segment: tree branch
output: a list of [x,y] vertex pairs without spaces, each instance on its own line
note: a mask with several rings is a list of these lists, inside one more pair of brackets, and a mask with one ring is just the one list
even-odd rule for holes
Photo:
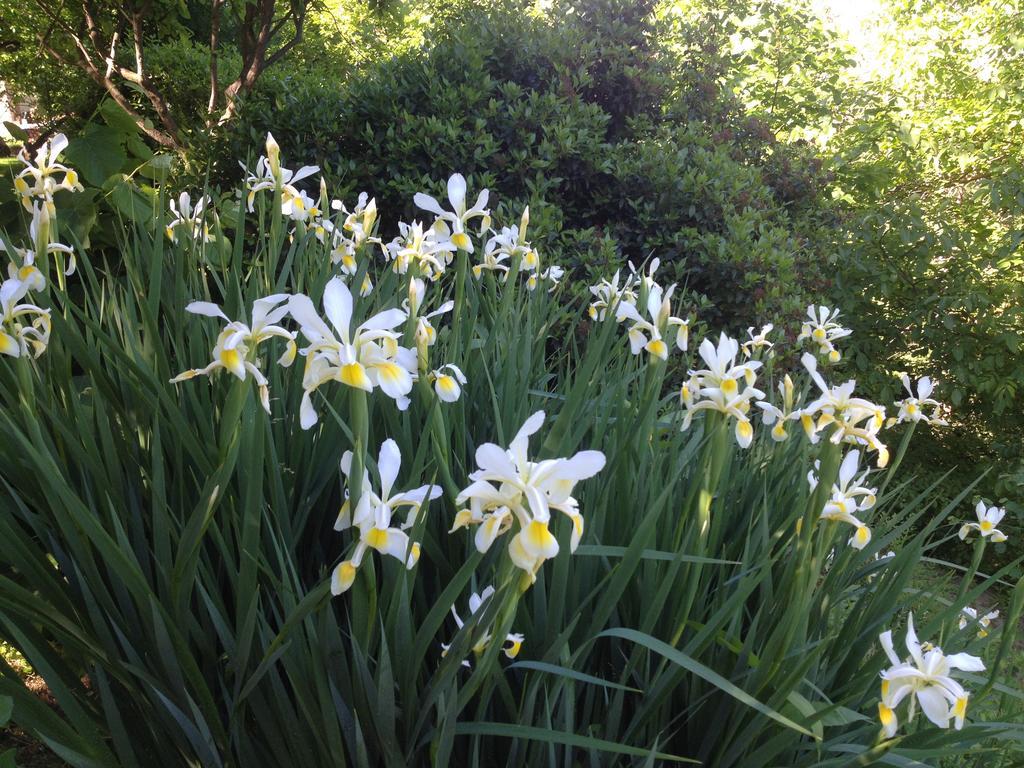
[[216,108],[218,100],[218,49],[220,26],[220,22],[223,0],[212,0],[211,15],[210,50],[210,77],[209,82],[210,86],[207,110],[208,116],[212,115]]

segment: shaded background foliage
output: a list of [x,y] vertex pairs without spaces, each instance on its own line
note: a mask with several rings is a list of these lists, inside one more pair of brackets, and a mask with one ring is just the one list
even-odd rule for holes
[[[856,331],[846,368],[874,391],[899,397],[898,372],[938,377],[957,414],[956,427],[907,459],[925,476],[957,467],[948,487],[960,487],[984,465],[992,467],[982,490],[1021,514],[1024,361],[1021,150],[1023,12],[1009,0],[890,0],[866,42],[851,45],[811,1],[714,0],[557,2],[548,11],[528,2],[371,3],[340,1],[311,13],[306,38],[279,67],[268,71],[243,103],[238,122],[212,135],[202,129],[209,16],[194,2],[169,10],[152,27],[151,71],[182,114],[198,117],[186,128],[190,148],[172,172],[181,186],[236,181],[239,158],[270,129],[291,157],[318,164],[351,194],[370,190],[382,208],[411,218],[410,195],[453,169],[502,192],[501,213],[531,204],[533,234],[549,260],[575,268],[578,278],[657,255],[686,287],[690,306],[702,321],[736,331],[764,322],[794,319],[812,296],[830,295]],[[114,207],[146,189],[147,152],[74,71],[40,59],[29,42],[42,21],[29,7],[3,1],[14,31],[0,56],[8,89],[37,95],[42,119],[79,126],[81,154],[96,158],[91,201],[79,203],[84,229],[93,219],[90,203]],[[887,67],[857,67],[867,53]]]

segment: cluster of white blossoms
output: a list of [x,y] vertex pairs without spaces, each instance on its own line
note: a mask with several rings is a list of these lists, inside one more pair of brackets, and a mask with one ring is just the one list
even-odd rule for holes
[[43,353],[48,345],[51,328],[50,311],[24,300],[28,293],[30,286],[28,282],[15,278],[10,278],[0,283],[0,354],[16,358],[30,355],[37,357]]
[[52,216],[54,212],[54,195],[59,191],[81,192],[85,189],[80,182],[76,171],[59,162],[59,157],[69,145],[67,137],[61,132],[45,143],[37,150],[34,161],[30,160],[24,148],[19,151],[18,159],[25,167],[14,178],[15,191],[26,210],[31,213],[37,205],[42,204],[49,208]]
[[[353,209],[349,211],[342,200],[332,200],[331,209],[339,212],[344,217],[339,227],[326,218],[316,224],[314,231],[319,239],[324,243],[328,237],[331,247],[331,260],[333,264],[338,265],[344,274],[355,275],[358,270],[357,251],[366,244],[382,245],[380,239],[373,235],[377,217],[376,198],[370,198],[366,192],[361,192]],[[373,285],[365,282],[361,289],[364,296],[368,294]]]
[[957,730],[962,728],[965,720],[969,694],[958,681],[951,677],[952,670],[975,672],[986,669],[981,659],[966,653],[946,654],[937,646],[919,643],[914,626],[913,615],[909,614],[906,643],[909,655],[903,662],[895,652],[891,630],[880,635],[879,639],[891,666],[882,672],[881,697],[878,707],[880,720],[887,737],[894,737],[900,725],[896,710],[905,699],[908,703],[906,721],[914,720],[917,704],[931,722],[941,728],[948,728],[951,720]]
[[289,310],[310,345],[299,352],[305,359],[303,394],[300,416],[304,430],[312,427],[318,420],[312,401],[312,394],[321,386],[330,381],[337,381],[347,386],[370,392],[378,387],[403,410],[407,407],[417,369],[416,350],[398,345],[402,334],[395,330],[407,320],[407,312],[397,308],[385,310],[372,316],[359,325],[353,325],[353,298],[348,287],[339,276],[328,283],[323,296],[324,311],[330,325],[321,318],[310,298],[300,293],[289,300]]
[[47,258],[54,254],[67,261],[62,274],[70,277],[76,270],[75,249],[57,241],[55,196],[59,191],[79,192],[84,189],[74,170],[58,161],[69,142],[64,134],[58,134],[41,146],[32,161],[23,148],[17,157],[25,167],[14,178],[15,192],[31,218],[28,229],[28,242],[23,248],[0,238],[0,250],[12,257],[7,266],[8,277],[0,285],[0,354],[12,357],[39,357],[49,345],[51,327],[50,311],[31,301],[30,293],[44,291],[47,286]]
[[406,223],[400,221],[399,226],[400,235],[385,246],[384,252],[387,259],[391,262],[392,268],[397,274],[405,275],[412,266],[415,274],[436,281],[451,263],[458,249],[452,241],[439,239],[438,230],[432,227],[424,228],[421,222]]
[[[854,526],[855,532],[849,541],[850,545],[857,549],[863,549],[871,540],[871,530],[854,514],[871,509],[876,502],[877,489],[868,487],[865,482],[868,474],[867,469],[858,476],[860,455],[859,450],[852,450],[845,456],[840,468],[837,481],[832,487],[830,496],[820,515],[821,520],[843,522]],[[812,492],[818,483],[815,476],[811,482]]]
[[539,430],[545,419],[545,411],[538,411],[528,418],[506,449],[492,443],[483,443],[476,450],[477,470],[469,475],[472,484],[460,491],[456,499],[457,505],[469,504],[458,512],[451,532],[467,526],[479,526],[475,535],[475,545],[480,552],[486,552],[498,537],[516,526],[518,530],[509,542],[508,552],[514,564],[528,574],[532,582],[544,561],[557,555],[560,547],[549,527],[552,509],[563,513],[572,523],[570,551],[575,552],[583,532],[584,524],[578,501],[571,495],[576,483],[596,475],[605,465],[605,456],[601,451],[584,450],[570,457],[530,462],[527,452],[529,437]]
[[888,464],[889,454],[887,446],[879,440],[878,435],[885,423],[885,408],[866,399],[854,397],[855,380],[850,380],[840,385],[828,385],[818,371],[816,358],[809,354],[803,354],[801,361],[820,392],[819,397],[806,405],[800,412],[800,420],[811,443],[817,443],[821,434],[831,430],[830,441],[835,444],[846,443],[868,446],[877,453],[877,467],[882,468]]
[[211,231],[207,218],[207,212],[212,210],[212,201],[209,196],[203,195],[193,204],[189,192],[182,192],[176,201],[172,199],[169,203],[170,218],[165,228],[165,234],[174,243],[179,243],[179,235],[183,230],[187,239],[192,242],[211,242],[215,239]]
[[227,324],[218,336],[212,352],[212,360],[205,368],[189,369],[170,380],[172,384],[224,370],[244,382],[250,375],[257,384],[261,405],[270,414],[269,383],[260,369],[260,362],[257,355],[260,345],[272,338],[280,338],[286,340],[286,347],[277,364],[288,368],[294,361],[296,354],[295,333],[287,330],[278,324],[289,314],[289,294],[276,294],[254,301],[251,313],[251,325],[241,321],[231,321],[219,306],[210,302],[191,302],[185,310],[193,314],[223,319]]
[[594,297],[588,309],[588,313],[591,319],[603,322],[609,310],[614,308],[616,321],[620,321],[625,318],[620,309],[623,305],[635,305],[637,300],[635,275],[624,278],[620,287],[620,271],[616,271],[611,280],[603,279],[596,285],[590,286],[589,290]]
[[684,353],[689,348],[689,319],[672,316],[671,299],[676,285],[662,286],[653,278],[660,265],[660,260],[656,258],[651,260],[646,273],[639,273],[632,262],[628,263],[630,274],[620,286],[620,271],[616,272],[611,280],[604,279],[589,288],[594,298],[588,308],[588,314],[593,320],[604,321],[609,310],[614,310],[616,322],[630,321],[628,337],[632,354],[637,355],[646,350],[652,359],[667,360],[670,346],[663,340],[666,335],[673,339],[676,347]]
[[281,191],[280,213],[293,220],[303,222],[311,219],[316,220],[321,213],[316,203],[305,191],[298,188],[297,183],[319,172],[319,166],[303,166],[294,172],[280,165],[280,148],[273,136],[268,133],[266,143],[266,155],[259,157],[254,171],[250,171],[243,163],[239,163],[247,175],[245,181],[247,192],[247,207],[250,212],[254,211],[256,193],[263,191]]
[[[503,652],[507,658],[512,659],[517,658],[526,637],[520,633],[508,633],[503,642]],[[493,586],[488,586],[480,594],[472,593],[468,602],[470,615],[476,615],[481,607],[492,597],[495,591]],[[490,631],[484,631],[471,648],[472,652],[479,657],[491,645],[493,638]],[[453,604],[451,611],[458,629],[461,630],[465,625]],[[451,644],[441,643],[443,657],[450,651]],[[462,665],[466,667],[472,666],[468,660],[462,660]]]
[[798,342],[808,339],[817,345],[818,354],[824,357],[831,363],[837,363],[841,358],[841,353],[833,342],[851,335],[852,331],[841,326],[836,321],[840,313],[839,309],[830,309],[824,306],[812,306],[807,307],[807,320],[803,323],[800,333],[797,338]]
[[[931,397],[935,385],[930,378],[926,376],[919,379],[916,385],[916,393],[908,375],[904,373],[901,377],[901,381],[909,396],[895,403],[899,410],[895,418],[889,420],[889,424],[910,422],[915,423],[922,422],[943,426],[948,425],[948,421],[943,417],[946,406]],[[930,412],[925,411],[930,408]]]
[[764,398],[765,393],[753,386],[756,382],[757,370],[762,365],[760,361],[737,362],[739,343],[722,333],[716,346],[708,339],[703,339],[697,351],[708,368],[688,371],[689,379],[681,387],[680,400],[686,409],[682,429],[689,429],[694,414],[703,410],[716,411],[736,420],[735,433],[737,443],[743,448],[749,447],[753,438],[753,428],[749,418],[752,400]]
[[966,629],[969,625],[978,624],[977,637],[980,639],[987,637],[993,620],[999,617],[1000,613],[998,609],[989,612],[979,617],[977,610],[969,606],[965,606],[961,611],[958,623],[958,628],[962,630]]

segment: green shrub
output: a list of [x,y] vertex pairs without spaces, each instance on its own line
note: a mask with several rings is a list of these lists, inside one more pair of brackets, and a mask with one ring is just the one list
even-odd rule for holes
[[610,2],[560,3],[546,16],[516,6],[466,15],[435,31],[427,47],[362,70],[333,90],[301,77],[280,82],[271,100],[249,100],[238,142],[222,154],[236,157],[270,129],[290,155],[319,165],[349,193],[368,190],[383,207],[411,216],[410,198],[441,171],[460,169],[477,183],[502,190],[502,212],[510,214],[529,202],[542,249],[560,261],[585,267],[590,237],[605,238],[615,246],[620,264],[658,256],[690,290],[709,299],[707,320],[737,329],[775,317],[802,314],[809,291],[819,289],[822,219],[815,203],[822,181],[816,159],[780,145],[707,76],[701,51],[673,52],[660,44],[661,24],[651,12],[652,3]]

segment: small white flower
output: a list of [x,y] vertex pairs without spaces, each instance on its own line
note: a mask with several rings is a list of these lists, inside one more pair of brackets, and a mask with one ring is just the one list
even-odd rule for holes
[[989,538],[996,543],[1005,542],[1008,536],[996,528],[1005,515],[1005,509],[995,506],[987,507],[983,501],[979,501],[976,506],[976,515],[979,522],[967,522],[962,525],[958,535],[961,540],[965,540],[972,529],[978,531],[983,538]]
[[[511,633],[506,636],[503,651],[507,658],[512,659],[516,658],[520,652],[521,646],[525,639],[525,635],[518,633]],[[492,597],[495,590],[490,586],[483,590],[480,594],[472,593],[469,599],[469,609],[471,615],[475,615],[483,604]],[[482,654],[491,643],[493,638],[489,632],[484,632],[478,641],[472,646],[472,652],[477,655]],[[464,624],[453,604],[451,611],[457,626],[461,630]],[[450,648],[450,644],[441,643],[442,655],[446,655]],[[471,667],[469,660],[463,660],[462,666]]]
[[266,411],[270,413],[268,381],[259,368],[259,362],[255,355],[258,348],[263,342],[275,337],[286,339],[286,350],[277,362],[284,367],[291,366],[296,354],[295,334],[278,325],[289,312],[288,304],[281,304],[289,300],[289,294],[275,294],[254,302],[249,326],[241,321],[231,321],[218,305],[208,302],[192,302],[186,307],[186,311],[195,314],[223,319],[228,322],[218,337],[212,353],[213,361],[204,368],[188,370],[169,380],[174,383],[190,380],[201,375],[208,375],[223,369],[243,381],[251,374],[259,389],[261,403]]
[[773,324],[765,324],[757,334],[754,333],[753,327],[748,327],[747,331],[749,339],[742,344],[742,348],[745,356],[750,357],[757,351],[763,348],[770,352],[773,348],[774,344],[767,340],[767,336],[774,328]]
[[822,510],[820,518],[824,520],[832,520],[845,522],[855,527],[855,533],[849,542],[855,549],[863,549],[871,539],[871,530],[857,518],[854,513],[867,510],[875,505],[877,489],[866,487],[865,482],[867,471],[856,477],[859,467],[859,451],[853,450],[846,455],[840,467],[838,481],[832,488],[831,496]]
[[966,606],[962,610],[958,624],[960,630],[965,629],[970,624],[977,623],[979,627],[977,634],[977,638],[985,638],[988,634],[988,630],[991,625],[992,620],[998,618],[999,614],[999,610],[994,610],[984,615],[979,618],[976,609]]
[[940,648],[933,646],[924,651],[914,631],[913,615],[909,614],[906,646],[911,656],[905,661],[901,661],[895,652],[891,630],[879,636],[883,649],[893,666],[882,672],[881,700],[879,704],[879,715],[887,736],[893,738],[899,728],[895,710],[904,699],[910,699],[908,721],[915,717],[915,705],[919,703],[927,718],[939,728],[948,728],[950,719],[954,719],[954,727],[958,730],[963,727],[969,695],[960,684],[949,675],[952,669],[975,672],[985,670],[981,658],[964,653],[945,655]]
[[0,283],[0,354],[16,358],[32,355],[37,358],[44,352],[49,342],[51,327],[50,310],[22,301],[30,291],[31,283],[13,277]]
[[636,280],[633,275],[627,278],[621,287],[619,286],[620,272],[616,271],[611,281],[603,279],[596,285],[589,287],[590,292],[595,298],[588,308],[588,313],[592,320],[604,321],[608,310],[614,308],[616,315],[616,321],[620,322],[625,319],[626,315],[623,309],[624,305],[635,305],[637,298],[635,290]]
[[[948,425],[947,421],[940,416],[944,406],[930,397],[934,389],[934,384],[928,376],[918,379],[916,395],[908,374],[903,374],[901,378],[902,384],[910,396],[894,404],[899,408],[897,417],[889,423],[922,422],[943,426]],[[924,410],[926,406],[931,407],[931,413],[927,414]]]
[[184,229],[192,240],[197,240],[201,237],[204,242],[210,242],[215,240],[205,219],[205,213],[213,201],[206,195],[201,196],[193,207],[190,194],[183,191],[179,196],[177,203],[172,199],[169,203],[171,218],[165,229],[167,237],[177,244],[179,229]]
[[803,323],[797,342],[810,338],[817,345],[819,354],[826,357],[832,363],[838,362],[841,358],[841,354],[834,344],[836,340],[849,336],[853,332],[839,325],[836,320],[841,312],[837,309],[832,310],[824,306],[816,307],[812,305],[807,308],[808,320]]
[[430,378],[434,383],[435,392],[442,401],[450,403],[457,401],[461,395],[461,388],[468,382],[460,368],[453,364],[446,364],[430,373]]
[[[27,211],[32,212],[34,198],[52,210],[54,194],[61,190],[81,192],[84,188],[74,170],[58,162],[58,158],[70,143],[64,133],[59,133],[46,142],[37,150],[34,162],[29,159],[24,149],[19,152],[18,158],[26,167],[14,177],[15,190]],[[58,181],[57,176],[63,177]]]
[[763,398],[765,393],[753,387],[757,376],[756,371],[762,365],[760,361],[736,362],[740,344],[723,333],[720,337],[717,347],[707,338],[702,341],[698,351],[708,368],[689,371],[690,380],[683,385],[680,394],[681,400],[686,409],[682,429],[688,429],[695,413],[702,410],[718,411],[736,420],[735,435],[738,445],[743,448],[749,447],[753,439],[753,429],[749,415],[752,400]]
[[416,193],[414,200],[415,205],[436,215],[439,221],[444,222],[444,231],[448,231],[448,239],[458,249],[472,253],[474,249],[471,239],[466,231],[467,224],[474,218],[480,217],[489,220],[489,212],[486,208],[489,192],[485,189],[480,192],[474,205],[468,209],[466,195],[467,191],[465,178],[460,173],[455,173],[447,181],[448,198],[453,210],[449,211],[442,208],[436,199],[423,193]]
[[[413,490],[392,495],[392,490],[401,466],[401,452],[394,440],[388,439],[381,446],[377,463],[380,491],[378,495],[371,486],[369,473],[364,471],[360,494],[353,511],[351,499],[346,498],[335,525],[335,530],[343,531],[355,526],[359,533],[359,539],[351,558],[339,564],[333,571],[331,585],[334,596],[350,589],[366,552],[370,549],[392,556],[411,569],[417,564],[420,553],[420,545],[411,541],[405,531],[413,526],[422,506],[441,495],[442,489],[436,485],[425,485]],[[347,450],[341,459],[341,470],[351,480],[353,453]],[[403,507],[409,508],[405,521],[398,528],[392,527],[392,517]]]

